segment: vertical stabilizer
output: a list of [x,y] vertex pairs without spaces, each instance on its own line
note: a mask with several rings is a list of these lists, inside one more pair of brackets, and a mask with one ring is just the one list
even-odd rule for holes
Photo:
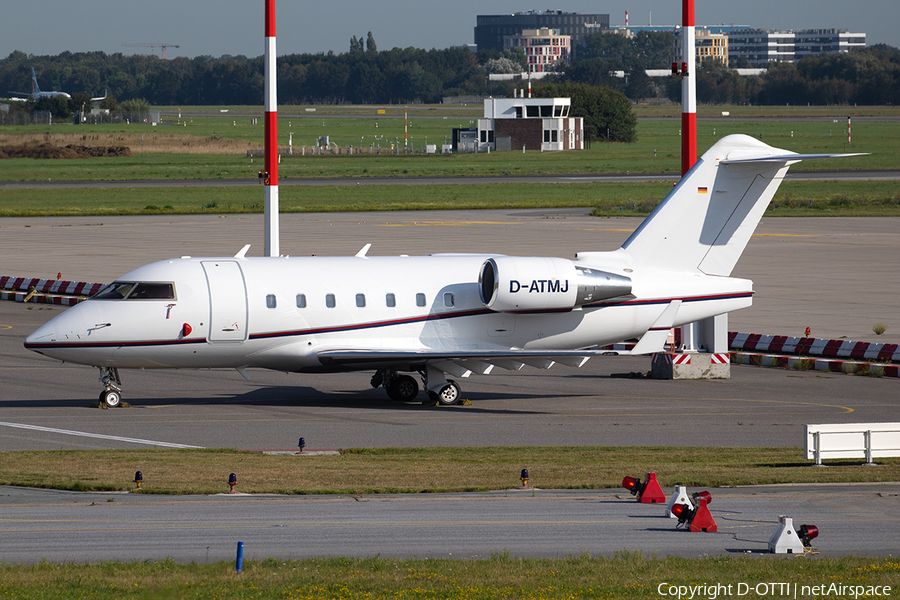
[[622,246],[636,263],[669,270],[729,276],[791,164],[804,159],[838,157],[851,155],[803,155],[771,147],[747,135],[731,135],[722,139],[707,151]]
[[35,71],[33,66],[32,69],[32,96],[37,97],[41,92],[37,80]]

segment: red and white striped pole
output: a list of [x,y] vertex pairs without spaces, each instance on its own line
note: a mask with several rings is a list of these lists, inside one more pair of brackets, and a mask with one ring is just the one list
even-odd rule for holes
[[[696,84],[695,31],[694,0],[683,0],[682,50],[683,49],[681,70],[682,74],[682,133],[681,137],[682,145],[682,177],[688,172],[697,160],[696,121]],[[682,351],[696,351],[699,343],[699,323],[694,322],[682,326]]]
[[265,256],[279,256],[279,215],[278,170],[277,121],[276,35],[275,0],[266,0],[265,7],[265,122],[265,158],[264,163],[265,175]]
[[682,49],[683,47],[682,65],[682,175],[686,174],[697,160],[696,115],[696,80],[695,33],[694,0],[683,0]]

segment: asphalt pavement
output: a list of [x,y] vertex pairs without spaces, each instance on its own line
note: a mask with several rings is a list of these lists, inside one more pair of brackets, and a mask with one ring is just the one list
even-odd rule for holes
[[205,562],[234,559],[238,540],[244,543],[244,557],[294,559],[337,556],[403,558],[486,558],[507,552],[516,557],[554,558],[580,555],[611,556],[624,550],[641,550],[645,556],[770,556],[768,543],[781,515],[791,517],[795,531],[803,524],[816,525],[820,536],[811,542],[816,556],[890,556],[897,552],[896,530],[900,519],[900,484],[855,486],[764,486],[714,489],[709,507],[717,531],[695,532],[676,528],[677,520],[667,517],[662,504],[640,504],[624,490],[580,490],[574,491],[514,489],[486,493],[361,496],[321,496],[235,495],[160,497],[142,494],[76,493],[0,487],[0,529],[4,542],[0,549],[0,559],[3,563],[134,561],[170,557],[180,562]]

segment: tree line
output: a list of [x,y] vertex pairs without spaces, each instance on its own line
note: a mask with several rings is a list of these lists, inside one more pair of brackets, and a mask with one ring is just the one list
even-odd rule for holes
[[[346,53],[291,54],[277,58],[279,104],[381,104],[436,103],[446,96],[508,96],[518,83],[488,81],[487,73],[525,68],[523,53],[487,51],[472,52],[464,48],[422,50],[415,48],[379,50],[370,32],[367,38],[352,36]],[[31,67],[35,68],[42,89],[68,91],[75,96],[68,109],[73,111],[88,97],[101,95],[105,89],[114,100],[143,99],[154,105],[243,105],[263,103],[264,57],[229,56],[162,59],[149,55],[64,52],[55,56],[35,56],[16,51],[0,61],[0,92],[30,90]],[[751,104],[900,104],[900,50],[883,44],[847,53],[810,56],[793,63],[772,63],[766,75],[745,78],[711,60],[698,71],[698,101],[702,103]],[[658,98],[680,101],[680,82],[673,78],[647,78],[645,69],[669,68],[674,50],[674,35],[669,32],[642,32],[630,39],[614,34],[593,34],[577,50],[577,60],[563,68],[556,81],[609,87],[625,94],[631,101]],[[62,106],[45,110],[63,110]]]

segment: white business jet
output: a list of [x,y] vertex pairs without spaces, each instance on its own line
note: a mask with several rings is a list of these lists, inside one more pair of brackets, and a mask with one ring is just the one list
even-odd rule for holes
[[719,141],[706,153],[619,249],[609,252],[578,252],[573,260],[554,257],[518,257],[495,254],[439,254],[427,256],[367,257],[368,244],[354,257],[246,257],[247,245],[233,257],[202,258],[184,257],[152,263],[125,274],[91,298],[67,310],[27,336],[25,347],[58,360],[99,367],[104,388],[99,400],[109,406],[119,405],[123,391],[118,369],[233,368],[246,377],[249,367],[308,373],[373,370],[372,386],[383,386],[392,399],[411,402],[420,393],[417,372],[430,399],[448,405],[460,402],[460,386],[450,378],[489,373],[495,367],[516,371],[526,365],[548,368],[556,362],[577,367],[601,352],[599,346],[640,337],[631,354],[662,352],[670,328],[751,306],[753,282],[729,276],[790,165],[804,159],[847,155],[802,155],[774,148],[745,135],[731,135]]

